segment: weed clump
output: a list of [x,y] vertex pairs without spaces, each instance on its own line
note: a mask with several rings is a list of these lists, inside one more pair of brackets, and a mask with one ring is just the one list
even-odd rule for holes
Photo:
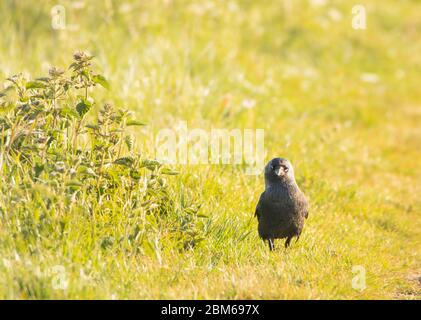
[[[142,157],[136,148],[134,138],[128,131],[128,127],[145,125],[132,117],[133,113],[128,110],[115,108],[107,103],[100,108],[96,108],[96,102],[89,94],[99,85],[109,90],[109,84],[105,77],[93,71],[92,56],[79,52],[74,55],[74,60],[67,71],[51,67],[48,76],[28,81],[21,74],[8,78],[8,85],[0,94],[0,175],[1,180],[0,217],[10,230],[14,247],[24,253],[39,254],[49,245],[60,246],[62,254],[69,254],[70,248],[78,245],[86,246],[92,250],[121,250],[131,253],[155,254],[166,243],[181,249],[192,248],[204,238],[203,223],[198,217],[198,205],[189,199],[180,185],[172,186],[167,182],[168,176],[178,174],[155,160]],[[96,116],[92,113],[99,109]]]

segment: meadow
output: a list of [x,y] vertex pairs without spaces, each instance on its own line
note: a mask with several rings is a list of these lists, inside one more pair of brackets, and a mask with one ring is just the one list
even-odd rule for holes
[[[421,40],[421,5],[416,1],[358,1],[366,10],[366,29],[352,28],[354,1],[305,0],[155,1],[69,1],[1,0],[0,13],[0,103],[0,299],[421,299]],[[263,175],[247,175],[243,165],[162,165],[154,160],[154,137],[159,130],[173,127],[184,120],[190,128],[263,129],[265,134],[265,162],[278,155],[292,160],[298,183],[310,201],[309,217],[300,240],[285,251],[280,240],[274,253],[258,237],[254,210],[264,186]],[[64,8],[65,28],[56,27],[51,12],[57,4]]]

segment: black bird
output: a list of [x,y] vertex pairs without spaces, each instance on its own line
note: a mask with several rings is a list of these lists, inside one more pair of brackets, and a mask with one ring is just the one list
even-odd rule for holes
[[291,239],[295,236],[298,240],[303,229],[304,221],[308,216],[308,203],[306,198],[299,188],[295,180],[293,167],[287,159],[281,158],[274,158],[265,166],[265,190],[261,195],[255,211],[258,221],[258,229],[259,235],[264,241],[268,240],[270,251],[274,250],[274,239],[281,238],[286,238],[285,245],[285,249],[289,246]]

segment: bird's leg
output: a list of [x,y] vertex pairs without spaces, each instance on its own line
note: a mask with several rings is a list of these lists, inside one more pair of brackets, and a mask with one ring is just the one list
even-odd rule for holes
[[290,242],[292,238],[293,237],[288,237],[286,241],[285,242],[285,248],[288,248],[290,244]]
[[273,239],[269,238],[268,241],[270,251],[273,251],[274,249],[274,243]]

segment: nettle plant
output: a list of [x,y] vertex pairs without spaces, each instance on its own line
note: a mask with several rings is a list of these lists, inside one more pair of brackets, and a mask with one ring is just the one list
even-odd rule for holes
[[[131,111],[115,108],[106,102],[95,117],[91,115],[96,108],[96,102],[90,95],[97,85],[109,89],[109,84],[103,75],[94,73],[92,66],[92,56],[79,52],[74,55],[74,60],[67,71],[52,67],[48,76],[29,81],[22,74],[7,78],[8,84],[0,94],[0,168],[2,183],[2,200],[0,204],[0,214],[5,215],[12,213],[20,225],[15,232],[22,233],[25,241],[36,241],[43,232],[53,232],[56,228],[62,235],[68,226],[72,212],[81,212],[91,217],[90,221],[96,220],[91,237],[100,242],[102,248],[107,248],[124,242],[130,246],[145,243],[145,248],[155,248],[157,236],[176,239],[180,249],[192,248],[204,238],[205,223],[200,218],[198,205],[187,201],[182,187],[177,191],[167,183],[167,176],[178,174],[154,160],[144,158],[136,151],[134,138],[128,131],[128,127],[145,125],[135,119]],[[101,229],[98,225],[105,213],[117,219],[125,219],[130,230],[116,240],[116,232],[110,234],[110,228]]]

